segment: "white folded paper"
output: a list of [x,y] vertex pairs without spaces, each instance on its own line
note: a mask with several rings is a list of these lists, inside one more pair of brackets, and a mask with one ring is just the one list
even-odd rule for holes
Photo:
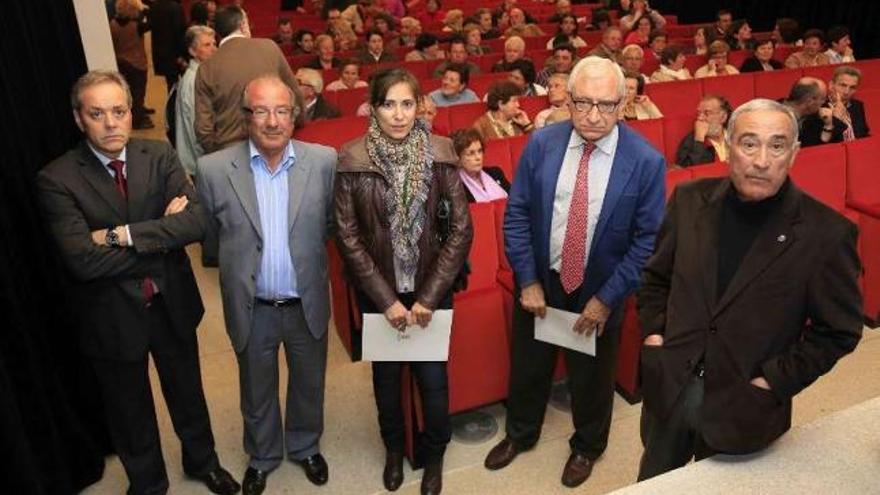
[[448,361],[448,355],[453,314],[453,310],[437,310],[433,312],[431,321],[427,327],[411,326],[404,332],[400,332],[389,324],[383,314],[375,313],[364,313],[363,318],[362,347],[362,360],[367,361]]
[[580,315],[579,313],[573,313],[553,308],[547,307],[545,318],[535,317],[534,334],[535,339],[590,355],[595,357],[596,331],[594,331],[588,336],[574,332],[573,328]]

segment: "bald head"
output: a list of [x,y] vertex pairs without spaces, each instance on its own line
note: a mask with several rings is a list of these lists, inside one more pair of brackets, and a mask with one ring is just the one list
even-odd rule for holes
[[817,112],[827,95],[827,86],[825,82],[817,78],[807,76],[799,79],[792,87],[786,100],[789,105],[801,116],[808,115]]

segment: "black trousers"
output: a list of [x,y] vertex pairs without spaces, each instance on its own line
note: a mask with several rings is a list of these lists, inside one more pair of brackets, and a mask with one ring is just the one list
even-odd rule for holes
[[[404,364],[408,364],[417,382],[424,415],[424,429],[416,438],[416,456],[418,460],[428,464],[442,460],[447,445],[451,439],[451,424],[449,414],[447,362],[372,362],[374,395],[376,400],[381,435],[386,449],[393,452],[403,453],[405,446],[405,425],[401,397],[401,374]],[[373,313],[380,312],[363,293],[358,293],[360,311]],[[398,298],[407,309],[415,303],[415,297],[411,294],[398,294]],[[451,296],[438,306],[442,308],[451,308]]]
[[[602,454],[607,446],[612,414],[615,368],[621,318],[614,311],[601,337],[597,337],[595,357],[563,348],[568,376],[567,380],[572,402],[572,417],[575,430],[569,441],[572,450],[594,460]],[[552,385],[553,373],[557,359],[558,346],[534,339],[534,315],[524,310],[516,297],[513,315],[513,330],[511,346],[511,376],[507,406],[506,435],[521,448],[530,448],[538,441]],[[558,273],[552,271],[549,286],[543,288],[548,306],[569,311],[577,311],[578,290],[568,296],[561,286]]]
[[145,102],[147,79],[147,71],[139,69],[127,62],[117,59],[117,62],[119,71],[128,82],[132,96],[132,119],[135,124],[145,119],[147,116],[145,109]]
[[[92,359],[101,391],[112,443],[122,463],[130,482],[128,494],[165,494],[168,489],[168,480],[163,459],[152,391],[148,371],[148,356],[135,362],[100,359]],[[157,295],[146,314],[151,332],[149,353],[152,357],[158,372],[162,390],[175,431],[181,442],[183,469],[189,476],[199,477],[219,467],[201,380],[197,339],[194,331],[192,339],[183,342],[173,330],[170,319],[161,295]]]
[[701,432],[700,412],[704,395],[704,383],[702,377],[694,375],[679,396],[669,416],[661,421],[643,407],[641,419],[641,437],[645,449],[640,462],[638,481],[642,481],[686,465],[693,457],[698,461],[714,455],[714,451],[704,443]]

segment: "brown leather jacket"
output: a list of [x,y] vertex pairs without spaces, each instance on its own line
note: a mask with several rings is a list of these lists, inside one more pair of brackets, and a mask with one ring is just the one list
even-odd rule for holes
[[[392,249],[384,197],[387,185],[383,171],[371,161],[367,153],[365,138],[362,137],[343,146],[340,152],[335,194],[336,239],[349,276],[380,310],[384,311],[398,300],[396,289]],[[435,159],[432,184],[426,201],[427,215],[425,227],[419,241],[420,252],[415,284],[416,301],[433,310],[448,293],[468,255],[473,235],[467,198],[455,167],[457,160],[450,139],[432,135],[431,140]],[[443,196],[451,202],[448,239],[441,246],[437,220],[438,201]]]

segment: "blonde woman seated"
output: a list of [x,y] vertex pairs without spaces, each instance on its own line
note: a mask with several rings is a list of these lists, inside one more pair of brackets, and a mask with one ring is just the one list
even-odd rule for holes
[[447,11],[444,18],[442,32],[447,33],[460,33],[463,29],[464,16],[462,10],[458,9],[452,9]]
[[325,87],[325,91],[336,91],[366,87],[369,85],[359,78],[359,66],[357,62],[352,60],[350,60],[343,63],[340,74],[340,78],[332,82]]
[[695,72],[694,77],[699,78],[711,77],[727,75],[739,74],[739,70],[734,66],[728,63],[728,56],[730,49],[729,45],[725,42],[721,40],[716,40],[711,43],[708,48],[708,55],[709,59],[707,64],[701,67]]
[[456,130],[452,135],[453,146],[458,157],[459,175],[463,184],[469,202],[489,202],[500,199],[507,199],[510,184],[500,167],[484,167],[484,144],[482,135],[474,128]]
[[681,46],[675,45],[668,45],[661,53],[661,65],[650,77],[650,82],[664,82],[693,79],[690,71],[685,67],[686,57]]
[[488,111],[474,122],[473,127],[480,132],[484,139],[493,139],[506,138],[525,134],[531,131],[534,127],[525,111],[520,109],[518,101],[522,90],[515,84],[509,81],[498,81],[491,86],[487,95],[487,103]]
[[657,107],[644,92],[644,79],[637,73],[627,71],[624,73],[626,90],[625,103],[622,108],[621,117],[622,120],[644,120],[664,117]]

